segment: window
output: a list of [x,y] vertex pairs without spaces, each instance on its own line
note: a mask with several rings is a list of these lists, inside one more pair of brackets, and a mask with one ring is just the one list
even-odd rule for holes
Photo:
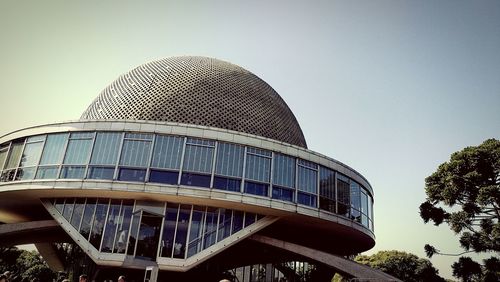
[[201,251],[202,236],[204,220],[205,212],[205,208],[196,206],[194,206],[193,209],[191,223],[191,228],[189,234],[188,253],[187,257],[190,257],[197,253]]
[[337,182],[338,210],[338,214],[348,217],[349,216],[350,196],[350,191],[349,178],[346,177],[338,173],[337,174]]
[[112,199],[107,218],[106,223],[105,229],[103,235],[103,239],[101,248],[101,252],[106,252],[111,253],[113,249],[113,242],[115,238],[115,234],[118,221],[119,223],[119,215],[120,211],[121,201],[119,200]]
[[87,165],[90,155],[91,148],[93,140],[92,141],[94,133],[72,133],[69,140],[66,152],[64,159],[63,164],[72,165]]
[[59,165],[62,161],[64,150],[68,137],[68,133],[63,133],[61,134],[52,134],[48,135],[45,144],[40,163],[40,165],[47,165],[54,164]]
[[23,153],[21,157],[20,166],[21,167],[18,171],[16,177],[17,180],[26,180],[35,178],[36,167],[40,159],[43,147],[43,143],[45,139],[44,135],[40,136],[36,136],[28,138],[24,147]]
[[320,166],[319,172],[320,174],[320,197],[319,204],[321,209],[331,212],[336,212],[336,205],[335,176],[335,172],[327,168]]
[[213,187],[217,189],[225,190],[227,191],[240,192],[241,188],[241,180],[237,179],[223,177],[215,176],[214,179]]
[[123,143],[122,153],[120,161],[120,168],[118,176],[118,179],[124,181],[128,181],[145,182],[146,168],[148,166],[150,153],[151,151],[153,135],[151,134],[126,133]]
[[120,214],[117,225],[117,230],[114,242],[114,248],[113,253],[125,253],[128,235],[129,235],[129,230],[131,221],[134,202],[133,200],[123,200],[121,209]]
[[24,144],[24,140],[20,141],[16,141],[16,143],[12,143],[9,152],[8,156],[6,161],[5,168],[2,173],[1,177],[1,181],[13,181],[16,173],[16,168],[18,167],[20,160]]
[[276,153],[274,156],[273,181],[273,185],[284,186],[293,188],[295,185],[295,159],[291,157]]
[[109,199],[99,199],[97,204],[96,207],[95,214],[93,220],[91,232],[89,242],[98,250],[99,250],[103,231],[104,226],[109,203]]
[[122,134],[118,133],[98,132],[96,135],[94,147],[91,158],[90,163],[92,165],[115,166],[117,161],[118,154],[120,147],[120,143],[122,138]]
[[173,248],[173,258],[184,258],[185,254],[186,248],[187,233],[189,225],[189,221],[191,210],[191,206],[185,205],[181,205],[180,208],[177,223],[176,233]]
[[164,220],[163,231],[162,239],[160,243],[160,257],[172,257],[172,253],[174,246],[174,237],[175,233],[178,214],[179,206],[178,204],[171,203],[167,203],[167,208],[166,215]]
[[244,148],[243,146],[226,143],[218,143],[217,153],[217,157],[215,173],[218,175],[235,177],[236,178],[241,178],[242,176],[243,165],[244,153]]
[[360,213],[361,205],[361,193],[359,184],[354,181],[350,180],[350,189],[351,209],[351,219],[352,219],[360,223],[361,223],[361,211]]
[[316,207],[317,183],[318,179],[317,178],[318,173],[317,170],[317,165],[314,163],[299,159],[298,164],[298,198],[297,202],[309,206]]
[[157,168],[171,169],[175,170],[179,170],[180,166],[181,157],[184,138],[180,137],[172,136],[157,135],[153,152],[152,167]]
[[185,185],[203,187],[210,187],[210,176],[212,168],[213,156],[215,142],[207,140],[191,138],[187,139],[184,159],[183,172],[181,179],[181,184]]
[[244,191],[251,194],[263,196],[268,196],[269,183],[270,179],[271,157],[272,155],[270,151],[263,150],[249,147],[247,149],[245,179],[245,187]]
[[150,172],[149,182],[158,183],[170,184],[174,185],[177,184],[178,180],[178,172],[166,171],[152,169]]

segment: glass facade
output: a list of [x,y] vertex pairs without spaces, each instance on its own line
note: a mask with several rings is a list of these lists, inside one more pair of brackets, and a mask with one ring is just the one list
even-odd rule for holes
[[[92,179],[135,182],[148,182],[172,185],[182,185],[250,194],[317,208],[346,217],[373,230],[373,199],[370,191],[354,180],[329,168],[305,160],[280,153],[253,147],[211,140],[171,135],[122,132],[98,132],[85,132],[57,133],[33,136],[0,145],[0,182],[39,179]],[[102,233],[110,232],[116,237],[120,236],[117,232],[99,227],[90,226],[82,219],[81,224],[84,232],[96,237],[95,242]],[[192,238],[191,231],[186,230],[178,237],[174,237],[168,242],[172,245],[169,250],[173,257],[176,243],[188,253],[191,249],[183,247],[183,237]],[[214,222],[209,224],[205,221],[216,218],[205,211],[200,219],[200,232],[218,230]],[[113,238],[104,244],[106,251],[125,251],[126,242],[117,243],[119,238]],[[114,217],[123,216],[116,219],[121,221],[132,220],[129,208],[117,211]],[[201,248],[215,240],[209,235],[199,233]],[[122,224],[114,220],[110,224],[126,233],[131,233]],[[96,214],[89,215],[87,209],[80,210],[81,206],[77,207],[84,216],[99,217],[102,212],[99,208]],[[139,231],[141,226],[138,222],[135,236],[144,236]],[[238,228],[238,221],[232,223],[229,229]],[[103,223],[110,221],[104,218]]]
[[146,260],[154,260],[158,257],[185,259],[192,256],[253,224],[264,216],[232,210],[188,205],[168,202],[135,202],[131,200],[80,198],[59,198],[50,200],[58,212],[89,242],[100,252],[132,255],[138,258]]

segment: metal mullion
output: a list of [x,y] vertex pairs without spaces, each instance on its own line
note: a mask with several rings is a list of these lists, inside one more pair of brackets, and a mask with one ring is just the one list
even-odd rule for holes
[[97,198],[96,197],[96,201],[93,213],[91,218],[90,225],[89,235],[88,236],[87,240],[88,242],[92,234],[94,224],[94,220],[97,209],[98,203],[99,203],[99,199]]
[[211,175],[210,184],[210,188],[213,188],[213,186],[215,170],[217,155],[218,146],[218,142],[215,142],[214,149],[212,153],[213,158],[212,162]]
[[153,137],[151,141],[151,146],[148,158],[147,165],[146,169],[145,182],[149,182],[149,177],[150,169],[153,157],[154,148],[156,141],[156,134],[153,134]]
[[163,239],[163,234],[166,217],[167,206],[167,202],[165,202],[164,205],[164,213],[163,211],[164,216],[161,224],[159,238],[157,248],[157,252],[156,256],[157,258],[160,257],[161,249],[161,243]]
[[[118,154],[117,155],[117,159],[115,164],[115,168],[113,176],[113,180],[115,180],[118,178],[118,174],[119,166],[120,161],[123,149],[124,142],[125,138],[125,136],[124,132],[122,132],[121,137]],[[134,203],[134,208],[135,206],[135,201]],[[128,245],[127,246],[128,248]]]
[[201,247],[200,251],[204,249],[205,228],[208,216],[207,217],[208,211],[208,207],[205,207],[204,217],[203,220],[203,224],[201,230],[201,241],[200,245]]
[[177,204],[177,213],[175,226],[174,230],[174,234],[172,244],[172,250],[170,256],[170,258],[173,258],[173,255],[175,246],[177,231],[179,217],[180,211],[180,204]]
[[246,227],[246,221],[245,223],[246,213],[248,212],[244,211],[246,212],[243,212],[242,227],[242,229],[240,231]]
[[15,181],[18,173],[18,169],[19,169],[22,158],[22,156],[24,152],[24,150],[26,146],[27,140],[29,138],[25,138],[24,141],[24,142],[19,159],[15,168],[15,173],[13,179],[13,181]]
[[243,170],[241,180],[240,189],[240,193],[244,193],[244,184],[246,180],[245,181],[246,173],[246,168],[247,150],[247,146],[244,147],[243,165]]
[[187,256],[187,255],[189,248],[191,227],[192,223],[192,219],[194,212],[194,205],[191,205],[190,217],[189,218],[188,226],[186,239],[186,243],[185,250],[183,258],[185,259]]
[[85,167],[84,175],[83,178],[86,179],[87,177],[88,170],[90,163],[91,158],[95,145],[96,136],[97,132],[93,132],[93,137],[91,138],[86,138],[92,140],[91,148],[90,148]]
[[218,238],[219,226],[220,218],[221,210],[219,207],[217,215],[217,223],[215,228],[216,230],[215,236],[215,240],[214,244],[218,242]]
[[111,208],[111,199],[109,199],[108,202],[108,208],[106,214],[103,228],[101,238],[99,247],[98,251],[101,252],[102,245],[104,240],[104,236],[106,231],[107,224],[108,222],[109,212]]
[[233,226],[234,210],[231,210],[231,215],[230,226],[229,235],[230,237],[233,233],[232,234]]
[[113,234],[113,240],[111,248],[111,253],[114,253],[114,249],[116,238],[117,233],[118,229],[123,223],[123,215],[122,217],[123,209],[123,200],[120,200],[120,206],[119,210],[118,217],[120,221],[118,224],[116,224],[115,230]]
[[187,146],[187,137],[184,137],[184,140],[181,155],[181,159],[179,169],[179,173],[177,183],[179,186],[181,182],[181,178],[183,170],[184,161],[185,153]]

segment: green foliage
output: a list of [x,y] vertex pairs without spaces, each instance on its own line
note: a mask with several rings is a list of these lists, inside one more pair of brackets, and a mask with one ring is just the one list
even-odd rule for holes
[[[425,189],[428,199],[420,205],[420,215],[425,223],[432,221],[436,226],[445,223],[459,236],[459,242],[464,251],[456,256],[469,252],[500,252],[500,141],[495,139],[488,139],[478,146],[468,147],[452,154],[449,161],[440,165],[434,173],[425,179]],[[493,257],[485,261],[483,266],[466,257],[462,257],[452,266],[454,276],[465,281],[486,281],[492,277],[496,277],[497,281],[500,276],[500,267],[494,262],[499,260]],[[435,254],[450,255],[442,253],[434,247],[427,244],[424,248],[428,258]],[[490,264],[492,268],[488,268],[486,262]]]
[[33,251],[20,250],[14,247],[10,247],[8,248],[0,248],[0,272],[11,271],[11,282],[17,282],[46,281],[52,281],[57,275],[49,269],[48,265],[43,260],[37,252]]
[[364,264],[394,276],[404,281],[410,282],[415,281],[446,281],[438,275],[438,271],[429,260],[420,258],[416,255],[400,251],[391,250],[393,251],[380,251],[377,253],[370,256],[362,255],[356,257],[355,260],[359,263]]

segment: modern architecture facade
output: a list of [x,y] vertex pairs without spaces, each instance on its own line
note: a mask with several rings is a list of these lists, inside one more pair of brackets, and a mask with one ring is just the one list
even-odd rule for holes
[[[371,271],[341,258],[368,250],[374,246],[373,190],[368,181],[357,171],[341,162],[308,149],[298,122],[284,101],[267,83],[241,67],[219,60],[202,57],[175,57],[144,64],[119,77],[98,96],[78,120],[25,128],[0,136],[0,222],[0,235],[7,244],[32,242],[44,247],[56,239],[49,234],[58,228],[62,239],[77,244],[98,268],[139,269],[153,268],[155,277],[169,274],[178,275],[215,264],[220,271],[258,263],[284,263],[292,259],[320,263],[352,276],[365,271]],[[40,236],[31,233],[29,223],[40,223]],[[306,252],[318,250],[322,260]],[[271,282],[277,270],[264,275]],[[342,269],[336,263],[346,263],[348,269]],[[2,232],[2,227],[13,226],[12,230]],[[381,273],[361,274],[375,277]],[[27,227],[15,228],[24,222]]]

